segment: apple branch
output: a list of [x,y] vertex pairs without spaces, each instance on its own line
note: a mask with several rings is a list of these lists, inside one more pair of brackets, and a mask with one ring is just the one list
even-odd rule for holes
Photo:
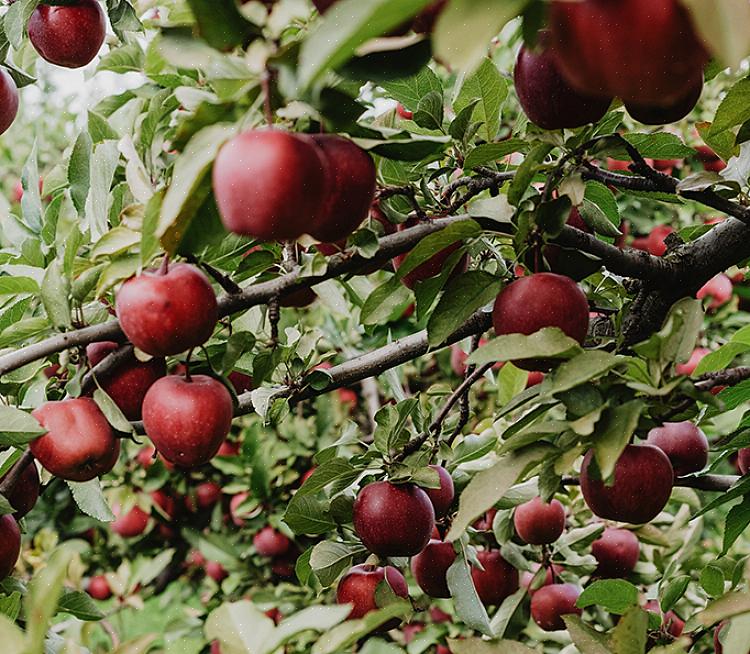
[[750,378],[750,367],[743,366],[705,374],[699,377],[694,386],[700,390],[708,391],[721,386],[734,386]]
[[[710,475],[694,476],[675,478],[674,487],[682,487],[715,492],[725,492],[732,488],[742,477],[731,475]],[[563,486],[579,486],[581,481],[577,478],[567,477],[562,479]]]

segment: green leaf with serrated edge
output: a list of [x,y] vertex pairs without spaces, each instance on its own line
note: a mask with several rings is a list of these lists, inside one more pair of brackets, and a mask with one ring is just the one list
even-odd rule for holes
[[620,216],[618,204],[614,194],[610,188],[600,182],[592,181],[587,181],[584,196],[586,200],[588,200],[597,206],[609,220],[612,225],[616,226],[620,224]]
[[493,339],[470,355],[466,362],[470,364],[482,365],[483,363],[531,359],[569,359],[579,354],[582,350],[578,342],[570,338],[557,328],[545,328],[529,336],[518,334],[503,335]]
[[32,14],[41,0],[18,0],[9,6],[7,13],[4,18],[4,29],[9,42],[15,50],[21,50],[26,32],[26,27]]
[[310,496],[295,496],[287,507],[284,517],[284,522],[297,534],[318,535],[323,534],[335,528],[335,523],[327,512],[327,507],[321,502]]
[[121,410],[108,394],[99,387],[93,392],[93,398],[99,408],[105,416],[112,427],[116,430],[125,433],[130,433],[134,430],[132,426],[123,414]]
[[58,603],[58,610],[62,612],[68,613],[81,620],[88,621],[97,621],[102,619],[106,616],[96,605],[90,596],[84,592],[65,589]]
[[26,412],[11,406],[0,405],[0,446],[22,446],[47,432],[32,415]]
[[741,477],[729,490],[712,500],[694,514],[693,518],[699,517],[726,503],[746,495],[750,493],[750,477]]
[[102,522],[113,522],[115,518],[102,492],[100,483],[98,478],[85,482],[78,482],[66,481],[67,484],[70,489],[77,506],[82,512]]
[[528,594],[526,588],[522,588],[517,591],[505,599],[491,620],[491,629],[495,637],[499,638],[503,637],[512,619]]
[[409,434],[406,430],[406,424],[418,407],[418,400],[411,398],[398,403],[396,406],[386,405],[377,412],[375,419],[377,425],[373,437],[373,442],[376,448],[384,454],[389,455],[393,450],[402,448],[409,439]]
[[439,231],[425,237],[417,244],[398,268],[397,277],[401,279],[431,258],[437,253],[455,243],[479,236],[482,232],[481,228],[475,221],[469,219],[451,224]]
[[441,130],[443,121],[443,98],[442,93],[440,93],[434,91],[421,98],[413,117],[414,122],[422,128],[432,130]]
[[539,167],[554,147],[549,144],[544,143],[536,146],[531,150],[517,170],[508,192],[508,200],[512,206],[518,206],[526,193]]
[[508,83],[491,59],[484,59],[475,72],[468,76],[463,83],[454,103],[454,110],[458,112],[479,98],[479,102],[472,114],[473,119],[481,123],[479,134],[484,141],[493,142],[499,130],[501,108],[508,95]]
[[696,153],[693,149],[685,145],[679,137],[674,134],[663,132],[656,133],[632,133],[623,135],[623,138],[636,148],[642,156],[655,159],[680,159],[692,156]]
[[598,422],[594,436],[594,450],[596,461],[603,479],[608,479],[613,473],[617,461],[634,434],[645,405],[641,400],[632,400],[621,405],[610,409],[605,412],[603,419]]
[[108,71],[122,74],[130,72],[142,72],[144,64],[144,53],[142,48],[137,42],[130,42],[130,43],[111,50],[100,58],[96,67],[97,72],[104,71]]
[[86,131],[82,131],[78,137],[71,152],[68,164],[68,182],[70,186],[70,194],[74,205],[79,214],[83,213],[87,196],[88,196],[90,180],[90,159],[92,154],[93,146],[91,138]]
[[576,606],[582,609],[594,606],[599,606],[611,613],[622,615],[631,608],[638,605],[639,591],[637,587],[623,579],[607,579],[595,581],[584,589],[576,602]]
[[583,352],[575,357],[561,364],[547,379],[542,388],[541,397],[546,398],[552,397],[599,377],[608,372],[623,360],[612,353],[597,350]]
[[579,616],[573,615],[564,615],[562,618],[573,642],[581,654],[613,654],[608,647],[606,635],[598,632],[588,625],[583,622]]
[[48,267],[44,276],[41,289],[41,296],[48,318],[53,325],[60,328],[70,328],[72,324],[70,304],[70,281],[63,271],[61,262],[56,258]]
[[409,289],[404,286],[397,277],[393,277],[379,286],[371,292],[361,310],[360,319],[364,325],[380,324],[392,318],[395,311],[399,310],[403,311],[402,306],[410,300],[411,296]]
[[672,609],[678,601],[682,598],[690,583],[691,579],[690,575],[680,575],[670,580],[664,587],[664,580],[660,585],[664,588],[660,590],[660,606],[663,612],[665,613]]
[[[451,123],[449,129],[450,135],[455,139],[461,141],[465,136],[471,122],[475,107],[476,107],[480,99],[476,98],[472,100],[458,112],[456,116]],[[464,161],[464,167],[466,170],[466,165]]]
[[626,612],[622,617],[612,633],[610,640],[610,644],[613,654],[644,654],[646,648],[649,619],[648,613],[639,607],[635,607]]
[[321,490],[334,481],[349,480],[353,483],[359,475],[361,471],[353,466],[349,461],[341,457],[337,457],[323,463],[315,468],[313,473],[304,483],[301,488],[297,491],[297,495],[313,494]]
[[381,85],[391,97],[398,101],[407,109],[414,111],[417,107],[421,98],[432,92],[436,92],[442,94],[442,85],[440,80],[436,74],[430,68],[425,67],[416,75],[402,79],[384,82]]
[[328,541],[324,541],[315,545],[310,556],[310,566],[317,578],[324,587],[331,586],[338,578],[342,572],[350,567],[353,557],[363,552],[365,548]]
[[464,161],[464,170],[470,170],[482,165],[492,162],[496,162],[508,155],[518,152],[524,153],[528,152],[528,145],[525,140],[517,138],[513,138],[497,143],[489,143],[481,144],[471,150]]
[[700,583],[703,588],[710,597],[718,597],[722,595],[724,591],[724,584],[725,580],[723,571],[716,565],[711,565],[709,564],[702,569],[700,577]]
[[[729,511],[726,518],[724,529],[724,534],[722,550],[722,555],[726,554],[734,543],[743,533],[750,523],[750,495],[746,495],[742,502],[732,507]],[[722,583],[722,593],[723,591],[723,581]]]
[[467,557],[465,544],[462,540],[460,549],[454,561],[449,568],[446,574],[447,583],[456,613],[462,623],[468,627],[486,635],[492,635],[491,625],[485,608],[480,599],[473,582],[470,564]]

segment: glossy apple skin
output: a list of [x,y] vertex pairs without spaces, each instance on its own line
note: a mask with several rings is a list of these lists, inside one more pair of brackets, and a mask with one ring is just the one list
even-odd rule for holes
[[117,294],[116,303],[116,312],[124,333],[134,346],[153,356],[160,357],[175,355],[205,343],[211,336],[218,319],[218,311],[216,297],[207,277],[196,267],[186,264],[173,264],[165,275],[158,271],[145,271],[140,275],[125,282]]
[[372,157],[366,152],[348,139],[335,135],[321,134],[312,136],[327,163],[328,173],[328,186],[320,210],[309,231],[312,236],[324,242],[332,242],[347,238],[367,217],[374,197],[376,182],[376,171]]
[[515,86],[522,108],[531,122],[546,130],[557,130],[565,128],[576,128],[591,123],[597,123],[607,112],[612,99],[599,96],[588,96],[580,93],[569,85],[558,69],[553,55],[546,49],[535,51],[522,46],[517,58],[514,71]]
[[190,380],[176,376],[170,376],[160,379],[149,389],[143,404],[143,419],[146,432],[161,455],[173,464],[182,468],[193,468],[206,463],[215,456],[230,430],[233,416],[233,406],[231,394],[223,384],[212,378],[204,375],[193,375]]
[[105,576],[103,575],[97,575],[90,579],[87,586],[87,593],[94,599],[102,601],[109,599],[112,595],[110,587]]
[[57,477],[71,481],[88,481],[109,472],[114,466],[119,456],[120,444],[106,418],[93,400],[89,398],[80,398],[46,403],[31,413],[48,432],[30,443],[31,452],[44,468]]
[[283,534],[269,526],[266,526],[257,533],[253,539],[253,544],[257,552],[261,556],[273,558],[284,555],[289,549],[291,545],[291,541]]
[[552,48],[559,68],[572,86],[585,93],[620,98],[627,102],[667,106],[683,97],[708,60],[708,55],[694,31],[688,12],[678,0],[585,0],[578,2],[555,0],[550,5],[549,21]]
[[702,470],[706,466],[708,459],[709,443],[703,431],[689,421],[674,423],[666,423],[662,426],[650,430],[646,442],[659,448],[666,454],[672,464],[675,476],[682,476]]
[[[200,484],[196,487],[195,494],[196,501],[198,509],[205,509],[213,507],[222,497],[222,490],[220,486],[213,482],[205,482]],[[191,502],[191,510],[195,510]]]
[[455,492],[454,483],[450,474],[444,467],[437,465],[430,465],[430,467],[437,471],[440,483],[440,489],[426,488],[423,489],[432,503],[435,513],[435,518],[442,518],[448,513],[453,503]]
[[21,537],[20,531],[17,523],[14,517],[10,515],[0,516],[0,580],[4,579],[11,574],[20,555]]
[[732,281],[726,274],[720,273],[715,276],[704,285],[696,294],[697,299],[712,298],[708,305],[709,310],[716,310],[725,304],[731,299],[733,292],[733,285]]
[[582,610],[575,606],[580,593],[579,589],[571,584],[553,584],[541,588],[534,594],[531,600],[531,614],[532,618],[540,628],[546,631],[556,631],[566,629],[562,616],[567,615],[582,615]]
[[688,116],[698,103],[703,89],[703,75],[700,73],[685,95],[667,106],[647,104],[626,103],[625,107],[632,118],[646,125],[664,125],[677,122]]
[[671,226],[665,225],[661,225],[653,228],[646,240],[646,247],[650,254],[657,256],[663,256],[667,251],[667,246],[664,240],[675,231]]
[[32,45],[45,60],[56,65],[69,68],[77,68],[87,65],[96,57],[104,41],[106,33],[106,18],[99,2],[95,0],[79,0],[68,6],[53,6],[41,4],[35,9],[28,23],[28,32]]
[[629,530],[612,528],[608,527],[597,540],[592,543],[591,550],[592,555],[597,559],[598,565],[595,575],[602,578],[623,578],[628,576],[633,570],[639,558],[640,546],[637,536]]
[[[4,68],[0,68],[0,134],[6,132],[13,123],[17,115],[19,104],[19,95],[15,83],[9,74]],[[24,189],[21,186],[21,195]]]
[[509,596],[519,589],[519,577],[517,569],[505,560],[501,555],[499,550],[486,550],[477,553],[477,559],[483,565],[484,571],[472,566],[471,573],[472,579],[481,602],[487,606],[498,606]]
[[[147,362],[141,362],[133,357],[131,361],[125,363],[110,375],[99,381],[100,386],[112,399],[128,420],[133,421],[140,420],[142,403],[147,391],[154,382],[166,374],[166,364],[163,358],[153,358]],[[92,367],[97,365],[107,356],[118,349],[118,344],[110,341],[89,344],[86,349],[86,355]]]
[[426,547],[411,560],[411,569],[417,583],[424,593],[433,598],[447,598],[451,596],[448,587],[446,576],[448,569],[455,561],[456,555],[452,543],[435,539],[431,539]]
[[322,151],[309,136],[272,129],[247,131],[228,141],[220,150],[213,167],[213,188],[223,224],[231,232],[267,241],[297,239],[315,223],[324,201],[329,173]]
[[684,375],[691,376],[699,364],[701,360],[711,352],[711,350],[704,348],[696,348],[691,355],[687,362],[679,364],[675,367],[675,372],[679,375]]
[[[558,327],[568,336],[581,344],[585,341],[589,324],[589,308],[587,298],[574,281],[568,277],[552,273],[539,273],[518,279],[504,288],[497,297],[493,311],[493,323],[496,335],[517,334],[531,335],[546,327]],[[525,370],[549,369],[554,363],[550,361],[524,360],[513,363]]]
[[227,377],[238,395],[251,390],[254,388],[253,378],[249,375],[238,371],[232,371]]
[[134,538],[143,534],[148,527],[150,516],[137,505],[125,514],[121,513],[121,508],[117,503],[111,508],[117,520],[110,523],[110,530],[124,538]]
[[[358,619],[370,612],[378,609],[376,602],[376,589],[381,582],[386,581],[397,597],[408,598],[408,587],[405,579],[399,570],[391,566],[379,567],[368,565],[358,565],[351,568],[341,579],[338,585],[336,598],[338,604],[353,604],[349,619]],[[396,628],[401,622],[397,619],[393,619],[380,627],[378,631],[383,632]]]
[[586,503],[595,515],[601,518],[634,524],[642,524],[650,522],[660,513],[668,501],[672,491],[674,474],[671,463],[662,450],[652,445],[627,445],[616,464],[613,477],[615,482],[610,486],[606,486],[603,481],[594,476],[593,459],[593,450],[589,451],[583,461],[580,478],[582,494]]
[[[18,521],[33,509],[38,499],[40,490],[40,479],[36,465],[33,462],[26,466],[15,484],[6,497],[15,511],[14,516]],[[7,476],[7,472],[0,480],[0,483]]]
[[518,535],[525,543],[535,545],[551,544],[561,536],[565,527],[565,510],[562,504],[557,500],[553,499],[549,504],[544,502],[539,496],[519,506],[515,509],[513,521],[515,529]]
[[355,532],[367,549],[381,557],[398,556],[413,556],[422,551],[429,541],[435,525],[435,516],[433,506],[424,490],[412,484],[395,485],[385,481],[379,481],[368,485],[360,491],[353,505],[353,521]]

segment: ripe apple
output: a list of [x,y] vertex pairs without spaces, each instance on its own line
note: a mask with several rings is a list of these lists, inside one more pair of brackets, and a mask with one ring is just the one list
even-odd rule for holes
[[353,521],[355,532],[367,549],[381,557],[394,556],[413,556],[422,551],[429,541],[434,527],[435,513],[431,502],[424,490],[413,484],[396,485],[386,481],[379,481],[368,485],[360,491],[353,505]]
[[[5,68],[0,68],[0,134],[6,132],[14,122],[18,111],[19,103],[19,97],[18,90],[14,81]],[[21,186],[21,194],[24,192]],[[18,202],[21,202],[19,197]]]
[[632,118],[646,125],[664,125],[680,121],[688,115],[694,109],[700,98],[703,88],[703,76],[701,71],[687,90],[684,96],[667,105],[655,104],[626,103],[625,107]]
[[207,277],[196,267],[186,264],[176,264],[169,267],[168,271],[146,271],[124,283],[116,296],[116,313],[123,331],[134,346],[151,355],[159,357],[175,355],[203,344],[210,338],[218,319],[216,296]]
[[219,641],[214,640],[216,641],[212,641],[211,645],[210,654],[222,654],[222,653]]
[[[517,334],[531,335],[546,327],[556,327],[562,330],[566,335],[582,344],[587,336],[589,321],[589,308],[587,298],[574,281],[568,277],[551,273],[538,273],[515,280],[504,288],[497,297],[493,311],[493,322],[496,335]],[[537,370],[541,368],[551,368],[553,361],[524,360],[513,363],[524,370]]]
[[675,476],[682,476],[702,470],[707,465],[709,446],[708,441],[704,433],[690,421],[684,421],[676,423],[664,423],[663,426],[652,429],[649,433],[646,442],[659,448],[667,455],[673,467]]
[[417,583],[424,593],[433,598],[450,598],[450,593],[447,583],[446,576],[448,569],[455,561],[456,555],[452,543],[431,538],[424,550],[412,558],[411,569]]
[[106,418],[93,400],[89,398],[80,398],[48,402],[31,413],[48,432],[30,443],[31,452],[44,468],[54,475],[63,479],[73,481],[87,481],[107,473],[114,467],[120,453],[120,444]]
[[[99,381],[101,387],[112,399],[129,421],[140,420],[142,403],[148,388],[158,379],[166,375],[166,364],[163,358],[153,358],[147,362],[141,362],[133,358],[122,365],[109,376]],[[86,349],[86,355],[92,367],[97,365],[107,356],[118,349],[119,345],[114,342],[106,341],[89,344]]]
[[241,527],[245,524],[245,520],[242,513],[241,515],[238,511],[238,507],[250,496],[250,492],[242,492],[234,495],[230,501],[230,516],[233,522],[236,526]]
[[300,290],[294,291],[283,296],[280,299],[279,306],[286,308],[303,308],[308,306],[317,300],[317,294],[310,288],[301,288]]
[[117,503],[113,505],[112,510],[116,518],[110,525],[110,530],[124,538],[133,538],[142,535],[148,527],[150,516],[137,505],[125,514],[122,513],[120,505]]
[[640,544],[636,535],[628,530],[607,527],[597,540],[592,543],[591,552],[598,562],[598,566],[595,573],[597,577],[608,578],[623,578],[632,572],[638,560],[640,552]]
[[671,226],[665,225],[661,225],[653,228],[646,240],[646,248],[653,256],[663,256],[667,250],[667,246],[664,240],[675,231]]
[[732,298],[733,290],[733,284],[731,279],[724,273],[719,273],[706,283],[696,294],[697,299],[703,299],[707,297],[711,299],[708,305],[709,310],[716,310],[728,302]]
[[4,579],[11,574],[14,568],[20,554],[21,538],[19,527],[14,517],[10,515],[2,515],[0,518],[0,580]]
[[599,471],[592,464],[594,460],[593,449],[587,453],[582,464],[580,479],[582,493],[586,503],[594,514],[602,518],[635,524],[641,524],[649,522],[659,514],[668,501],[672,491],[674,474],[672,466],[666,454],[659,448],[648,444],[641,445],[628,445],[620,456],[615,466],[612,486],[607,486],[599,477]]
[[[395,595],[402,598],[408,598],[408,587],[405,579],[399,570],[391,566],[381,567],[369,565],[358,565],[351,568],[339,581],[336,598],[338,604],[353,604],[352,610],[349,615],[349,619],[358,619],[379,608],[376,603],[376,592],[378,585],[385,580]],[[377,631],[384,632],[397,627],[401,622],[395,618],[380,627]]]
[[726,167],[726,163],[719,157],[713,149],[706,145],[702,145],[695,148],[699,159],[702,163],[705,170],[712,172],[720,172]]
[[213,507],[221,498],[222,494],[222,490],[220,486],[213,482],[203,482],[196,487],[195,492],[195,501],[190,495],[186,496],[185,501],[186,507],[192,512],[201,509],[207,509]]
[[522,46],[516,61],[514,73],[515,86],[522,108],[531,122],[546,130],[557,130],[565,128],[576,128],[591,123],[596,123],[606,114],[612,98],[584,95],[571,87],[559,71],[552,53],[546,48],[547,36],[545,32],[541,37],[542,50],[534,51]]
[[542,587],[551,585],[555,583],[555,578],[564,571],[560,565],[552,565],[545,570],[544,578],[537,581],[535,589],[531,587],[537,573],[542,566],[538,563],[532,563],[531,567],[533,571],[525,571],[520,574],[520,586],[526,589],[529,595],[532,596]]
[[234,137],[221,148],[213,167],[213,187],[223,224],[229,231],[267,241],[296,239],[308,231],[318,218],[328,189],[329,168],[322,150],[311,137],[275,129],[250,130]]
[[745,475],[750,469],[750,448],[743,448],[738,451],[737,465],[741,474]]
[[682,634],[685,624],[685,623],[677,614],[670,610],[665,614],[662,613],[659,603],[655,600],[650,600],[645,604],[645,609],[662,617],[662,628],[666,630],[666,632],[675,638],[677,638]]
[[540,384],[544,381],[545,376],[544,373],[537,371],[529,371],[527,379],[526,387],[527,389]]
[[418,14],[411,25],[412,30],[418,34],[431,34],[438,17],[447,4],[448,0],[437,0],[429,5]]
[[273,558],[270,565],[271,572],[275,575],[284,579],[291,579],[295,577],[296,562],[300,554],[299,549],[292,545],[287,552],[278,557]]
[[556,541],[563,533],[565,526],[565,509],[559,501],[554,499],[549,503],[545,503],[539,496],[515,508],[513,521],[515,529],[519,537],[528,544],[537,545],[550,544]]
[[655,159],[653,163],[653,167],[657,170],[666,174],[671,175],[676,167],[682,162],[678,159],[669,159],[665,160],[659,159]]
[[[6,497],[10,504],[15,510],[14,517],[19,520],[29,513],[36,503],[38,499],[40,490],[40,479],[36,465],[32,462],[25,467],[20,476]],[[0,480],[0,483],[7,476],[7,472]]]
[[438,624],[445,623],[452,623],[452,616],[444,611],[438,607],[431,607],[429,610],[430,617],[433,622]]
[[282,556],[289,550],[291,543],[288,537],[270,526],[266,526],[257,533],[253,538],[253,545],[260,556],[272,558]]
[[88,594],[94,599],[101,601],[107,600],[112,596],[112,592],[108,582],[104,575],[97,575],[90,578],[87,587]]
[[161,489],[149,493],[154,504],[161,509],[162,514],[168,519],[174,518],[176,511],[176,503],[174,498]]
[[436,518],[441,518],[447,514],[450,509],[454,499],[455,493],[453,480],[450,474],[444,467],[437,465],[430,465],[430,467],[437,471],[441,488],[425,488],[424,490],[431,502],[434,509]]
[[708,54],[694,30],[687,9],[677,0],[629,0],[625,3],[608,0],[584,0],[580,2],[553,0],[550,6],[549,21],[553,53],[562,73],[573,87],[588,94],[621,97],[624,101],[642,104],[669,105],[684,97],[708,60]]
[[676,374],[691,376],[699,364],[701,360],[711,352],[711,350],[704,348],[696,348],[691,355],[688,362],[676,365],[675,370]]
[[481,602],[488,606],[499,606],[505,598],[517,591],[519,587],[519,577],[517,569],[503,558],[499,550],[485,550],[477,553],[477,558],[484,570],[475,567],[471,569],[472,580]]
[[535,592],[531,600],[531,616],[535,623],[544,631],[558,631],[566,628],[562,616],[567,615],[582,615],[582,610],[575,606],[581,591],[572,584],[553,584],[541,588]]
[[212,579],[217,583],[219,583],[228,576],[228,573],[220,563],[212,561],[208,561],[205,565],[205,571],[206,575]]
[[39,54],[50,63],[69,68],[78,68],[86,65],[94,59],[102,46],[106,33],[106,21],[104,13],[99,2],[95,0],[75,0],[64,5],[56,5],[40,4],[31,15],[27,27],[30,41]]
[[216,455],[230,429],[233,416],[233,406],[231,394],[222,383],[206,375],[195,375],[188,379],[176,376],[163,377],[150,387],[143,404],[143,419],[146,432],[156,448],[165,459],[182,468],[192,468],[205,464]]

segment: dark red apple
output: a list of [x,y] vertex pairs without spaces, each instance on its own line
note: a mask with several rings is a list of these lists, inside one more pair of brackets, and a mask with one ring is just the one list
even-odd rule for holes
[[607,578],[623,578],[632,572],[638,560],[640,552],[640,545],[638,539],[634,533],[628,530],[607,527],[597,540],[592,543],[591,552],[598,562],[598,566],[595,573],[598,577]]
[[733,290],[733,284],[731,279],[724,273],[719,273],[706,283],[696,294],[697,299],[711,298],[708,307],[711,310],[716,310],[728,302],[732,298]]
[[145,430],[159,452],[165,459],[182,468],[192,468],[205,464],[216,455],[230,429],[233,416],[233,406],[231,394],[221,382],[204,375],[195,375],[188,379],[176,376],[170,376],[160,379],[149,389],[143,404],[143,418]]
[[[353,604],[352,609],[349,615],[349,619],[358,619],[379,608],[376,603],[376,591],[381,582],[385,581],[397,597],[408,598],[408,587],[405,579],[399,570],[391,566],[381,567],[369,565],[358,565],[351,568],[339,581],[336,598],[338,604]],[[397,627],[401,622],[397,619],[393,619],[380,627],[378,631],[384,632]]]
[[123,514],[119,504],[114,504],[112,510],[116,518],[110,525],[110,530],[124,538],[133,538],[142,535],[148,527],[150,516],[137,505],[132,508],[129,512]]
[[598,469],[592,465],[594,461],[594,453],[591,449],[585,457],[582,465],[580,479],[582,493],[586,503],[594,514],[602,518],[635,524],[641,524],[649,522],[659,514],[668,501],[672,491],[674,474],[672,466],[668,458],[660,448],[645,443],[644,445],[628,445],[622,453],[615,466],[612,485],[608,486],[599,478]]
[[715,172],[719,173],[726,167],[726,163],[719,157],[713,149],[705,145],[697,146],[696,148],[697,155],[706,171]]
[[411,560],[411,570],[417,583],[424,593],[433,598],[446,598],[450,597],[446,576],[448,569],[455,561],[456,555],[452,543],[435,539],[431,539],[425,548]]
[[[14,122],[18,111],[19,103],[19,97],[18,90],[14,81],[5,68],[0,68],[0,134],[6,132]],[[21,196],[23,193],[23,189],[21,185]],[[20,202],[20,198],[16,201]]]
[[[566,335],[582,344],[585,340],[589,324],[589,308],[587,298],[573,280],[568,277],[551,273],[538,273],[515,280],[504,288],[497,297],[493,311],[493,322],[496,335],[517,334],[531,335],[546,327],[556,327],[562,330]],[[513,363],[525,370],[537,370],[541,368],[549,368],[555,362],[532,360],[523,360]]]
[[694,109],[700,98],[703,88],[703,76],[701,72],[687,91],[685,95],[668,105],[652,104],[626,103],[625,107],[632,118],[646,125],[664,125],[680,121],[688,115]]
[[112,596],[112,592],[108,582],[104,575],[98,575],[90,578],[87,587],[87,593],[94,599],[101,601],[107,600]]
[[541,43],[542,48],[537,51],[522,47],[516,61],[514,73],[515,87],[522,107],[529,120],[543,129],[556,130],[567,128],[575,128],[591,123],[596,123],[606,114],[612,98],[584,95],[572,88],[558,70],[554,57],[545,47],[546,35],[542,35]]
[[646,442],[659,448],[667,455],[673,467],[675,476],[681,476],[700,471],[706,466],[708,459],[709,443],[704,433],[690,421],[684,421],[676,423],[667,423],[650,431]]
[[532,584],[536,575],[541,567],[540,563],[531,563],[532,571],[525,571],[520,574],[520,586],[527,590],[529,596],[533,596],[539,588],[556,583],[556,577],[563,572],[563,568],[558,565],[552,565],[546,568],[543,579],[538,579],[532,589]]
[[663,256],[667,250],[667,246],[665,239],[675,231],[671,226],[665,225],[661,225],[653,228],[646,240],[646,246],[649,253],[655,256]]
[[662,617],[662,628],[669,634],[675,638],[678,638],[682,634],[685,624],[685,623],[677,614],[670,610],[665,614],[662,613],[659,603],[655,600],[651,600],[646,603],[645,609]]
[[39,54],[50,63],[69,68],[78,68],[86,65],[94,59],[102,46],[106,33],[106,18],[98,0],[74,0],[68,3],[59,5],[40,4],[33,12],[27,25],[30,41]]
[[[129,361],[121,365],[116,371],[99,381],[100,386],[112,399],[129,421],[140,420],[142,403],[148,388],[158,379],[166,375],[166,364],[163,358],[153,358],[147,362],[140,362],[133,356]],[[118,349],[119,345],[115,342],[107,341],[90,344],[86,349],[86,354],[91,366],[95,366],[107,356]]]
[[233,138],[222,147],[216,159],[213,170],[213,187],[223,224],[229,231],[267,241],[296,239],[308,231],[318,218],[328,189],[329,169],[322,150],[311,137],[275,129],[246,131]]
[[399,117],[405,120],[411,120],[413,117],[413,112],[408,110],[400,103],[398,103],[396,108],[396,112]]
[[282,556],[289,550],[291,543],[288,537],[270,526],[266,526],[257,533],[253,538],[253,545],[260,556],[272,558]]
[[440,14],[447,4],[448,0],[437,0],[425,8],[416,17],[412,23],[411,28],[416,34],[428,34],[432,33],[435,24]]
[[549,503],[545,503],[540,497],[536,497],[531,500],[517,507],[514,513],[514,527],[519,537],[526,543],[536,545],[550,544],[556,541],[563,533],[565,526],[565,509],[559,501],[554,499]]
[[437,471],[441,488],[425,488],[424,490],[431,502],[434,509],[436,518],[441,518],[447,514],[453,503],[455,493],[453,480],[450,474],[444,467],[437,465],[430,465],[430,467]]
[[676,365],[675,372],[679,375],[684,375],[691,376],[699,364],[701,360],[711,352],[711,350],[704,348],[696,348],[691,355],[688,361],[684,363]]
[[669,105],[684,97],[708,60],[708,54],[694,30],[689,13],[679,0],[584,0],[580,2],[553,0],[550,6],[549,21],[552,47],[558,66],[570,84],[583,93],[621,98],[626,102],[659,105]]
[[281,297],[279,303],[281,307],[290,308],[305,308],[317,300],[317,294],[310,288],[302,288],[298,290],[288,293]]
[[4,579],[11,574],[14,568],[20,554],[21,540],[21,534],[16,520],[10,515],[2,515],[0,518],[0,580]]
[[[602,266],[598,260],[588,258],[579,251],[548,243],[543,249],[543,255],[551,272],[567,276],[577,281],[584,279],[595,272]],[[583,219],[578,208],[572,207],[566,225],[589,234],[593,233],[591,229]],[[533,252],[528,252],[526,259],[527,263],[531,269],[536,269],[538,265]]]
[[498,606],[509,596],[519,589],[519,577],[517,569],[503,558],[499,550],[485,550],[477,553],[477,558],[484,570],[474,567],[470,571],[475,588],[482,603],[488,606]]
[[544,380],[545,376],[543,372],[537,371],[529,371],[527,379],[526,388],[530,388],[537,385],[541,384]]
[[46,430],[46,434],[32,441],[29,447],[32,453],[44,468],[54,475],[63,479],[73,481],[87,481],[107,473],[114,467],[120,453],[120,444],[106,418],[93,400],[89,398],[80,398],[61,401],[47,402],[31,413]]
[[396,485],[386,481],[380,481],[368,485],[360,491],[353,506],[353,521],[355,532],[367,549],[381,557],[396,556],[413,556],[422,551],[429,541],[435,525],[435,513],[431,502],[424,490],[413,484]]
[[203,482],[196,487],[195,492],[195,502],[191,496],[186,496],[186,505],[189,510],[194,512],[196,509],[205,509],[213,507],[221,498],[222,494],[222,490],[220,486],[213,482]]
[[232,371],[227,377],[238,395],[249,391],[254,388],[253,378],[251,376],[239,371]]
[[[32,462],[25,467],[18,479],[7,495],[7,499],[15,511],[14,516],[18,521],[29,513],[36,503],[38,499],[40,490],[40,479],[36,465]],[[0,480],[0,483],[7,476],[7,472]]]
[[186,264],[176,264],[169,267],[168,271],[145,271],[140,275],[125,282],[117,294],[116,311],[123,331],[134,346],[151,355],[159,357],[175,355],[203,344],[211,337],[218,318],[218,311],[215,293],[207,277],[196,267]]
[[562,615],[582,615],[582,610],[575,606],[581,591],[573,584],[554,584],[540,588],[535,592],[531,600],[531,617],[541,629],[547,631],[558,631],[566,628]]

